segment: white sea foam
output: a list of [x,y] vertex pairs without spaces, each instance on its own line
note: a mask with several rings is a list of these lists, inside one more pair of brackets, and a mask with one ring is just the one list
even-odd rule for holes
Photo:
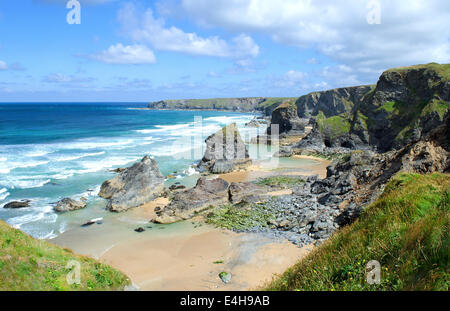
[[30,157],[41,157],[46,155],[50,153],[49,151],[36,151],[34,152],[26,153],[25,156]]
[[10,194],[7,190],[6,188],[2,188],[1,190],[0,188],[0,201],[4,200],[4,199],[10,195]]
[[24,189],[37,188],[41,187],[50,182],[50,179],[43,180],[41,179],[33,179],[27,180],[13,179],[15,180],[8,179],[10,180],[2,181],[0,183],[4,186],[6,186],[13,189],[16,188]]
[[79,155],[69,156],[63,156],[57,157],[53,160],[57,162],[71,161],[84,158],[87,157],[97,156],[105,154],[105,151],[100,151],[102,152],[92,153],[88,153]]

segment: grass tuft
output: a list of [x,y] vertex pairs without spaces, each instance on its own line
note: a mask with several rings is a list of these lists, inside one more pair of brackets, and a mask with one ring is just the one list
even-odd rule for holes
[[[378,200],[364,211],[360,218],[353,224],[342,229],[335,234],[325,243],[316,249],[312,253],[267,285],[267,290],[307,290],[331,291],[362,290],[437,290],[448,291],[450,283],[449,263],[450,181],[449,174],[436,173],[427,175],[401,173],[391,180]],[[381,263],[381,283],[369,285],[366,279],[366,264],[373,259]]]

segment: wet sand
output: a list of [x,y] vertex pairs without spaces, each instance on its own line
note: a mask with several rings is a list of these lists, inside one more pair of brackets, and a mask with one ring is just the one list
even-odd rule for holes
[[309,160],[308,164],[300,168],[292,167],[284,167],[278,163],[269,163],[261,162],[251,166],[247,170],[232,172],[220,175],[219,177],[229,182],[246,182],[255,180],[259,178],[265,178],[280,175],[303,176],[319,175],[320,178],[326,178],[326,169],[331,163],[331,161],[317,158],[310,156],[300,156],[294,156],[290,159],[298,159]]
[[[257,234],[237,233],[202,224],[200,218],[168,225],[154,224],[148,221],[155,217],[154,208],[168,205],[168,199],[160,198],[152,202],[120,214],[109,213],[105,215],[103,224],[76,228],[67,232],[50,241],[62,246],[70,248],[77,253],[91,256],[111,265],[125,273],[140,290],[246,290],[255,289],[272,279],[274,275],[282,273],[312,250],[312,246],[300,248],[285,240],[280,241]],[[305,157],[309,162],[297,168],[288,161],[286,167],[266,168],[262,165],[254,165],[249,170],[220,175],[228,181],[249,181],[257,178],[278,175],[325,175],[329,161]],[[218,275],[222,270],[232,274],[231,281],[226,284],[221,281]],[[282,190],[271,195],[279,195],[290,194],[289,190]],[[146,230],[140,234],[133,230],[140,226]]]

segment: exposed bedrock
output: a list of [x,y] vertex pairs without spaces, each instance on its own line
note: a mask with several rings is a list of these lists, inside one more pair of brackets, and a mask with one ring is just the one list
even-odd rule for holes
[[223,128],[210,136],[205,140],[206,144],[206,148],[204,156],[197,166],[197,169],[201,172],[209,171],[211,173],[218,174],[227,173],[236,170],[243,169],[249,166],[252,162],[245,144],[240,135],[236,123],[232,123]]
[[102,198],[108,199],[107,209],[116,212],[121,212],[144,204],[160,196],[164,190],[164,178],[159,170],[155,160],[146,155],[142,160],[123,170],[115,177],[104,182],[101,187],[99,194]]

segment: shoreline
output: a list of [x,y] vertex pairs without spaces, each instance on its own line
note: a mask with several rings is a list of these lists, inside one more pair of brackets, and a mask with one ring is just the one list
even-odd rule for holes
[[[248,290],[257,288],[270,281],[274,276],[283,272],[309,253],[315,246],[309,245],[300,248],[287,240],[260,233],[238,233],[203,223],[200,217],[168,225],[155,224],[148,222],[156,216],[153,208],[165,206],[169,202],[167,198],[160,198],[124,213],[108,215],[102,225],[95,224],[86,228],[79,227],[64,233],[50,241],[58,245],[72,249],[75,253],[91,256],[125,273],[140,290]],[[248,181],[263,177],[291,174],[298,175],[325,175],[328,161],[318,158],[304,158],[318,163],[310,169],[310,163],[300,162],[298,169],[289,167],[270,171],[259,165],[254,165],[246,170],[215,176],[237,182]],[[232,274],[231,282],[224,284],[218,276],[222,270]],[[141,233],[133,232],[138,226],[146,230]],[[272,195],[290,195],[285,190]]]

